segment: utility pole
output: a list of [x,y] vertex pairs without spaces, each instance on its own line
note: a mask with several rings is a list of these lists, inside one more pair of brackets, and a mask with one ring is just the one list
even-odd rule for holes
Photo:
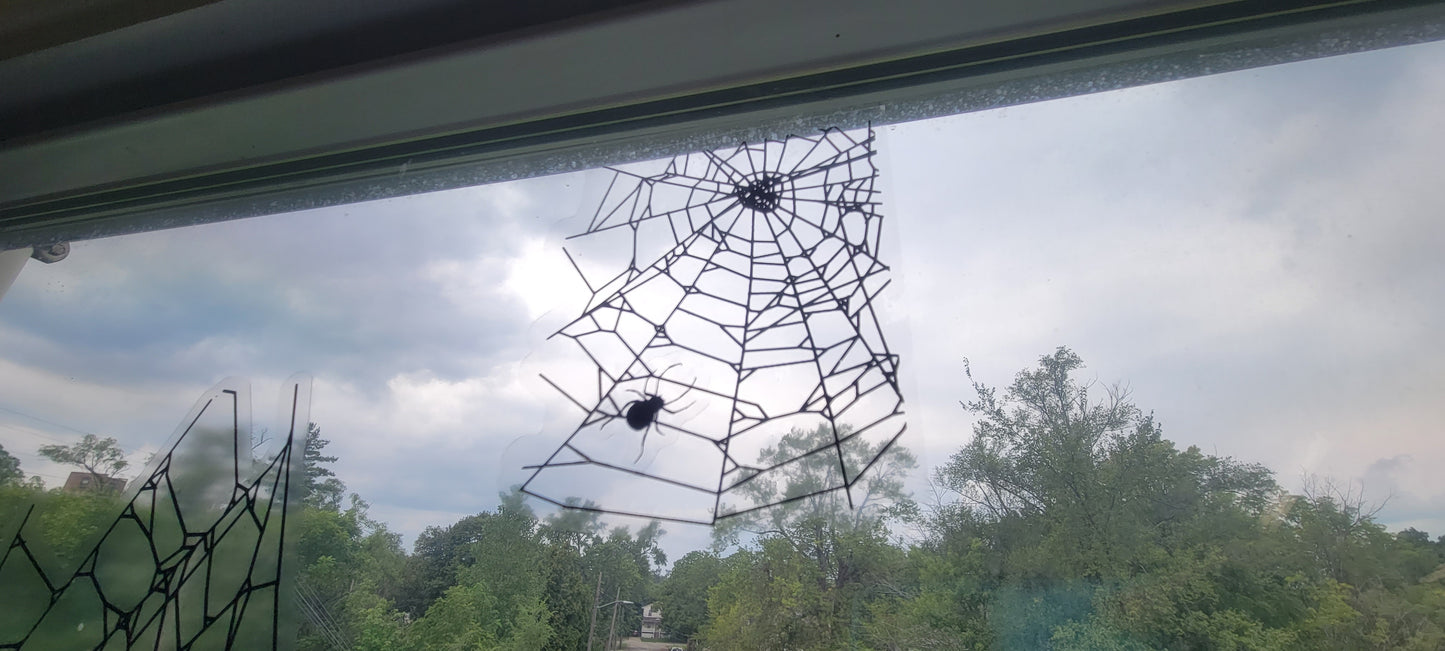
[[609,636],[606,651],[613,649],[613,644],[618,607],[620,604],[620,585],[619,585],[614,598],[611,624],[609,628]]
[[593,601],[590,608],[591,615],[587,640],[587,651],[591,651],[592,647],[592,642],[595,629],[596,617],[599,606],[598,601],[600,600],[602,575],[599,571],[599,575]]

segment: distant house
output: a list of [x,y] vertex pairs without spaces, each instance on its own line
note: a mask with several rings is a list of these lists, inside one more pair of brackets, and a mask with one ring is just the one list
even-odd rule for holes
[[640,637],[644,639],[652,639],[664,637],[661,627],[662,617],[655,604],[648,604],[643,607],[640,633]]
[[87,472],[71,472],[65,483],[63,489],[68,492],[82,492],[107,489],[119,492],[124,491],[127,483],[125,479],[116,477],[108,477]]

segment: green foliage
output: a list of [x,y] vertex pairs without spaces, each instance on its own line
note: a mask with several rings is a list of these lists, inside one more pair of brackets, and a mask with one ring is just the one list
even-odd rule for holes
[[940,508],[935,528],[954,528],[962,510],[980,522],[996,546],[1018,551],[1008,562],[1017,569],[1030,568],[1039,579],[1095,578],[1129,571],[1131,564],[1154,552],[1173,549],[1196,534],[1233,527],[1263,511],[1278,491],[1266,468],[1204,455],[1194,447],[1181,452],[1163,438],[1157,422],[1128,401],[1126,393],[1114,386],[1099,401],[1091,398],[1091,386],[1078,384],[1070,376],[1084,365],[1070,350],[1063,348],[1041,359],[1039,369],[1021,372],[1001,398],[995,389],[974,382],[978,399],[963,406],[978,416],[972,440],[935,472],[934,483],[958,496],[959,502]]
[[11,484],[22,482],[24,477],[20,467],[19,461],[5,450],[3,446],[0,446],[0,485]]
[[[854,509],[849,510],[845,495],[837,491],[728,519],[713,530],[716,546],[744,544],[744,549],[725,560],[722,575],[708,590],[707,605],[710,621],[700,629],[700,637],[707,648],[828,648],[861,642],[868,634],[864,614],[875,601],[897,590],[893,578],[906,563],[906,552],[890,542],[889,524],[911,521],[918,509],[902,485],[905,474],[917,463],[907,450],[895,445],[854,487]],[[811,493],[838,484],[839,463],[836,454],[811,454],[779,471],[742,485],[749,502],[766,503]],[[832,429],[826,424],[810,431],[794,430],[759,455],[758,465],[770,466],[820,448],[833,439]],[[848,448],[848,465],[861,468],[879,449],[857,444]],[[674,589],[671,600],[687,603]],[[668,610],[663,608],[664,623],[670,626]]]
[[412,626],[410,648],[419,651],[439,651],[455,649],[475,649],[521,651],[545,649],[551,634],[546,607],[537,597],[523,599],[521,594],[508,594],[503,590],[494,589],[484,582],[464,582],[451,588],[428,609],[426,616]]
[[[102,439],[92,434],[86,434],[81,441],[73,445],[47,445],[39,448],[39,454],[58,463],[78,466],[97,477],[111,478],[129,465],[115,438],[109,437]],[[109,485],[98,481],[97,486],[103,488]]]
[[[97,648],[114,615],[106,612],[92,578],[103,587],[106,603],[128,609],[143,601],[152,588],[156,567],[150,561],[156,553],[174,564],[182,559],[170,555],[180,545],[182,528],[176,511],[164,506],[153,512],[144,498],[131,507],[115,491],[45,491],[31,485],[0,485],[0,535],[9,546],[23,523],[24,548],[10,547],[0,574],[0,644],[17,642],[39,621],[25,649]],[[185,512],[188,527],[203,530],[219,522],[219,529],[230,529],[196,551],[186,566],[204,569],[205,574],[193,574],[181,589],[181,600],[195,600],[208,586],[213,598],[211,609],[224,620],[232,611],[222,611],[228,598],[244,585],[251,570],[260,578],[276,571],[279,528],[269,528],[260,545],[248,512],[233,510],[226,521],[215,505]],[[225,648],[227,631],[234,631],[236,647],[252,648],[269,642],[270,618],[251,615],[231,627],[213,626],[189,648],[201,649]],[[268,613],[274,594],[264,587],[253,593],[248,607],[252,613]],[[181,620],[179,635],[191,636],[203,627],[199,615]],[[55,586],[66,585],[44,620],[40,619]],[[265,504],[256,505],[254,515],[263,521],[270,515]],[[152,639],[162,632],[157,624],[142,634]],[[29,564],[25,550],[32,554],[40,573]],[[81,568],[87,572],[66,583]]]
[[[803,530],[812,530],[821,527],[836,531],[870,528],[875,525],[909,521],[917,513],[917,507],[903,486],[903,479],[917,464],[915,457],[902,446],[894,446],[852,487],[853,508],[849,509],[849,498],[843,491],[833,490],[814,497],[725,519],[714,528],[714,541],[720,545],[736,544],[746,534],[768,533],[788,536]],[[815,493],[841,484],[839,457],[830,449],[808,455],[834,441],[832,427],[824,423],[811,430],[794,429],[780,439],[777,445],[763,449],[756,460],[760,467],[768,467],[796,458],[803,457],[779,470],[749,481],[738,488],[747,503],[764,504]],[[852,468],[864,468],[882,446],[871,446],[860,439],[853,439],[860,444],[844,446],[845,465]],[[843,424],[838,434],[847,435],[853,428]]]
[[993,639],[988,627],[989,603],[983,589],[985,551],[976,539],[968,548],[942,553],[918,547],[909,550],[906,566],[893,579],[897,587],[870,604],[866,626],[868,640],[874,647],[882,649],[986,649],[991,647]]
[[431,650],[456,649],[484,649],[495,648],[498,644],[493,624],[498,621],[496,600],[486,585],[479,584],[453,586],[427,609],[426,615],[412,627],[413,648]]
[[[312,507],[305,510],[296,550],[305,566],[301,579],[321,615],[303,626],[302,648],[320,650],[334,647],[331,637],[356,648],[439,649],[575,649],[585,647],[599,574],[604,577],[602,594],[645,604],[665,558],[656,543],[663,530],[654,522],[633,533],[622,528],[604,531],[596,515],[565,511],[543,522],[513,494],[503,495],[498,510],[469,516],[445,527],[430,527],[418,537],[411,555],[403,554],[395,536],[365,516],[365,504],[353,495],[352,507],[344,512]],[[638,626],[638,608],[620,608],[617,629],[624,634]],[[610,625],[610,609],[601,616],[594,642],[599,649]]]
[[[408,555],[398,536],[371,519],[358,495],[344,505],[321,438],[306,451],[321,483],[296,514],[297,606],[304,618],[297,648],[307,651],[338,649],[600,649],[607,636],[615,599],[619,636],[639,628],[640,605],[657,602],[665,629],[694,648],[725,649],[1083,649],[1445,650],[1445,539],[1412,529],[1389,534],[1352,487],[1316,480],[1300,496],[1282,493],[1267,468],[1177,447],[1163,437],[1161,425],[1116,387],[1101,390],[1075,380],[1084,362],[1062,347],[1000,391],[975,381],[976,399],[963,405],[977,417],[972,438],[931,477],[940,497],[923,513],[904,488],[903,477],[916,463],[908,451],[897,447],[855,485],[856,510],[837,492],[732,518],[714,530],[714,550],[685,554],[665,575],[659,523],[610,530],[586,502],[539,519],[515,490],[501,496],[498,508],[423,531]],[[15,522],[30,502],[41,502],[34,525],[42,564],[73,569],[120,507],[111,495],[71,494],[0,482],[0,525]],[[836,483],[837,457],[821,454],[745,485],[748,501],[775,501]],[[768,466],[831,441],[831,430],[794,430],[759,457]],[[46,593],[1,575],[0,613],[22,613]],[[55,629],[54,644],[87,644],[82,631]],[[874,452],[857,446],[848,452],[852,464]],[[919,532],[911,545],[897,535],[910,526]],[[59,607],[81,612],[84,594]]]
[[393,608],[389,597],[399,590],[405,575],[406,556],[400,545],[400,537],[368,517],[366,503],[354,494],[345,512],[305,505],[297,512],[297,531],[293,540],[295,559],[302,569],[297,577],[298,595],[304,617],[300,627],[298,648],[319,650],[334,647],[334,638],[358,648],[394,648],[404,634],[404,616]]
[[346,595],[341,603],[341,609],[346,615],[346,628],[354,633],[350,637],[350,648],[354,651],[390,651],[406,648],[409,643],[406,625],[400,613],[391,608],[389,602],[377,594],[365,591],[352,591]]
[[[59,491],[46,492],[14,483],[0,486],[0,542],[8,547],[28,512],[30,516],[25,528],[25,540],[38,565],[50,581],[63,581],[72,575],[119,513],[124,504],[111,492],[68,493]],[[0,571],[0,644],[20,639],[41,614],[51,595],[50,589],[42,582],[18,551],[12,550]],[[99,619],[88,616],[86,608],[96,597],[77,594],[58,604],[52,618],[72,622],[88,622],[91,627],[99,631]],[[67,631],[41,632],[52,636],[56,646],[84,641]],[[134,567],[134,564],[109,562],[105,569]]]
[[761,542],[757,551],[742,551],[731,556],[719,583],[711,590],[708,605],[711,620],[702,630],[701,638],[705,647],[721,651],[772,648],[818,648],[833,642],[838,624],[825,592],[815,589],[824,579],[816,567],[780,538],[767,538]]
[[689,553],[674,563],[669,574],[660,584],[657,595],[658,607],[664,615],[664,628],[676,639],[688,640],[697,635],[708,620],[707,600],[708,592],[719,581],[724,566],[721,558],[715,553],[704,551],[695,551]]
[[1072,377],[1084,364],[1072,351],[1062,347],[1023,373],[1003,392],[974,382],[978,398],[963,405],[978,417],[973,439],[934,474],[934,482],[957,499],[934,505],[928,523],[929,541],[914,552],[958,559],[974,553],[978,584],[950,592],[922,582],[917,600],[947,598],[965,613],[987,602],[991,646],[1001,648],[1116,649],[1384,649],[1408,644],[1437,645],[1438,619],[1428,605],[1436,592],[1417,583],[1444,559],[1423,532],[1388,535],[1355,493],[1324,482],[1297,496],[1280,493],[1268,469],[1178,448],[1162,437],[1159,425],[1115,386],[1100,393]]
[[[358,497],[348,510],[318,502],[302,513],[297,551],[305,566],[302,577],[347,647],[365,649],[583,649],[596,613],[592,648],[600,649],[608,633],[614,598],[635,603],[617,607],[619,634],[638,628],[639,606],[656,600],[670,633],[705,649],[1098,649],[1130,651],[1149,649],[1445,649],[1445,541],[1411,529],[1390,535],[1349,488],[1318,481],[1301,495],[1283,494],[1266,468],[1173,445],[1155,420],[1116,387],[1101,389],[1075,380],[1083,361],[1062,347],[1000,391],[975,381],[976,399],[963,405],[977,417],[972,438],[931,477],[941,497],[923,514],[904,488],[903,477],[916,464],[908,451],[897,448],[855,486],[856,511],[839,492],[733,518],[715,530],[715,550],[687,553],[661,578],[660,526],[608,529],[586,502],[539,520],[515,491],[501,496],[499,508],[424,531],[408,555],[385,528],[369,520]],[[818,455],[746,486],[748,501],[774,501],[835,483],[836,456]],[[758,459],[768,465],[831,441],[831,430],[792,431]],[[330,649],[319,626],[307,623],[301,649]],[[896,535],[907,526],[920,529],[918,541],[906,546]],[[854,448],[848,454],[862,459],[873,451]]]
[[337,457],[324,455],[322,451],[331,441],[320,437],[321,429],[314,423],[309,423],[306,441],[303,452],[303,483],[300,491],[304,505],[327,510],[340,510],[345,494],[345,486],[335,475],[328,465],[337,461]]

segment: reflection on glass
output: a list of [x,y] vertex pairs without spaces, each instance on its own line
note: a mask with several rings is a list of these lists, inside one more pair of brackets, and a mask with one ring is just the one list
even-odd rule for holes
[[[898,366],[897,392],[908,400],[908,433],[851,490],[740,515],[710,527],[558,509],[515,490],[592,413],[588,452],[700,486],[718,478],[679,461],[699,455],[676,428],[715,431],[709,420],[763,419],[710,404],[740,376],[627,340],[601,362],[646,359],[645,371],[611,370],[612,387],[569,337],[555,337],[625,269],[642,273],[678,240],[658,220],[567,241],[597,219],[615,175],[598,171],[76,244],[66,261],[26,268],[0,304],[0,471],[7,494],[37,495],[70,515],[26,521],[25,528],[88,522],[85,535],[54,536],[35,562],[75,568],[118,512],[62,490],[70,468],[40,455],[41,447],[115,438],[130,471],[166,447],[156,434],[199,388],[234,373],[273,383],[300,367],[316,375],[315,427],[302,453],[308,495],[295,517],[296,588],[289,598],[301,649],[595,648],[646,630],[706,648],[1116,648],[1439,649],[1445,641],[1445,491],[1434,475],[1445,460],[1438,333],[1445,329],[1445,188],[1439,182],[1445,46],[1425,44],[876,129],[876,211],[889,217],[876,245],[893,283],[870,304]],[[738,488],[730,505],[767,504],[837,484],[877,454],[883,438],[844,453],[844,465],[801,461]],[[688,283],[659,282],[625,308],[641,336],[698,337],[693,349],[743,348],[734,332],[701,339],[727,306],[704,307],[696,329],[668,320]],[[737,465],[767,466],[828,444],[835,431],[811,417],[729,450]],[[687,198],[683,201],[766,215],[786,204],[783,183],[758,171]],[[665,493],[600,477],[549,495],[574,506],[631,504],[656,515],[676,506]],[[762,412],[812,396],[817,378],[777,377],[749,399]],[[655,395],[674,413],[655,414],[645,444],[625,413]],[[3,594],[45,594],[45,582],[12,574],[13,547]],[[146,599],[118,564],[116,600]],[[26,515],[7,500],[0,534],[10,535]],[[796,338],[757,343],[792,361]],[[635,166],[646,179],[665,173],[667,161]],[[18,599],[9,612],[38,613],[34,600]],[[58,643],[93,633],[55,628]],[[839,432],[873,420],[838,418]]]
[[[827,133],[681,157],[650,170],[616,169],[595,214],[579,237],[581,244],[610,232],[630,238],[592,256],[620,258],[610,275],[583,281],[592,293],[578,317],[556,332],[580,348],[579,365],[558,380],[542,377],[583,412],[583,420],[530,475],[519,490],[560,506],[580,502],[603,511],[703,524],[819,494],[841,491],[846,504],[853,504],[853,487],[905,431],[897,380],[898,357],[889,351],[872,306],[887,283],[887,267],[878,260],[883,218],[876,210],[873,134]],[[785,477],[819,465],[832,469],[782,492],[767,489]],[[635,458],[620,444],[618,420],[639,434]],[[815,433],[802,448],[796,445],[807,431]]]
[[281,404],[290,403],[284,441],[276,452],[259,458],[252,455],[249,391],[242,382],[226,380],[201,398],[183,420],[167,446],[150,461],[128,489],[114,487],[108,476],[47,495],[30,486],[0,486],[8,522],[15,521],[4,556],[0,558],[0,581],[4,586],[0,644],[23,649],[117,648],[273,648],[296,633],[285,596],[295,573],[284,561],[287,520],[298,507],[292,480],[302,485],[302,467],[291,463],[305,443],[310,380],[293,378],[283,391]]

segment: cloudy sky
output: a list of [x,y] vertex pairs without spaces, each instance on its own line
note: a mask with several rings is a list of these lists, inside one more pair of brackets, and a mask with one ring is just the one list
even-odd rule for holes
[[[1061,344],[1072,347],[1088,363],[1087,378],[1127,384],[1137,404],[1154,413],[1177,443],[1270,466],[1288,489],[1309,473],[1361,485],[1388,525],[1445,533],[1445,485],[1431,474],[1445,467],[1445,352],[1435,339],[1445,328],[1445,186],[1438,181],[1445,141],[1445,45],[1431,44],[1267,68],[878,129],[887,261],[895,279],[878,315],[902,360],[909,429],[903,442],[922,458],[915,484],[968,438],[970,422],[956,401],[973,397],[961,369],[967,357],[978,379],[998,386]],[[560,250],[606,189],[607,174],[589,172],[75,244],[68,259],[53,265],[29,264],[0,304],[0,444],[53,486],[68,472],[37,457],[40,444],[73,442],[86,432],[116,437],[139,463],[166,440],[193,401],[222,377],[250,379],[258,423],[272,423],[277,387],[295,371],[316,377],[311,418],[321,425],[341,479],[409,542],[423,528],[495,506],[497,493],[526,477],[519,468],[575,425],[578,413],[536,377],[576,374],[575,351],[544,341],[587,297]],[[708,542],[705,528],[670,524],[665,546],[673,557]]]

